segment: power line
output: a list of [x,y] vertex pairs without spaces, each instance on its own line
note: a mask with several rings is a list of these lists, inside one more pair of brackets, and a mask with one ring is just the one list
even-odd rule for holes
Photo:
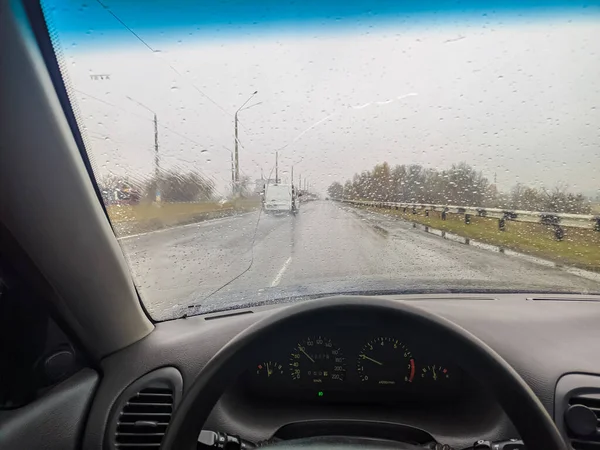
[[[139,35],[131,28],[121,19],[107,6],[100,1],[102,0],[96,0],[99,5],[105,10],[127,30],[147,48],[153,53],[157,53],[157,50],[151,46]],[[197,92],[208,100],[212,103],[219,109],[223,112],[230,117],[233,115],[229,112],[196,86],[195,84],[188,79],[191,85]],[[184,76],[170,63],[166,61],[165,62],[175,73],[181,77]]]
[[[136,117],[140,118],[146,121],[153,121],[153,119],[148,118],[139,114],[132,112],[122,107],[98,98],[86,92],[73,88],[73,90],[88,97],[107,105],[121,110]],[[160,127],[171,132],[172,133],[197,145],[202,148],[206,148],[206,146],[183,134],[166,125],[162,121],[157,125]]]
[[[130,111],[122,107],[106,101],[92,95],[86,92],[73,88],[72,90],[91,98],[108,106],[116,108],[121,110],[136,117],[140,118],[146,121],[151,121],[153,120],[146,117],[136,113]],[[175,135],[187,140],[200,147],[205,150],[207,146],[202,144],[164,124],[162,120],[158,124],[159,127],[169,131]],[[241,148],[245,148],[240,142],[238,143],[243,147]],[[252,161],[257,164],[255,160]]]
[[[99,5],[105,10],[149,50],[154,53],[158,52],[153,47],[130,27],[107,6],[100,0],[96,0]],[[189,78],[184,76],[180,71],[169,62],[165,61],[165,64],[169,66],[169,68],[182,78],[187,78],[188,81],[193,89],[197,91],[200,95],[204,97],[229,117],[234,116],[194,84]],[[246,132],[252,134],[246,126],[238,120],[238,122]],[[183,136],[182,137],[187,139],[187,137]]]
[[[153,121],[153,120],[132,112],[124,108],[106,101],[98,98],[86,92],[73,88],[73,90],[80,93],[109,106],[119,109],[127,113],[140,118],[146,121]],[[186,136],[159,122],[159,127],[163,128],[178,136],[187,140],[194,144],[202,149],[206,147],[193,139]],[[196,168],[202,176],[210,178],[210,176],[205,174],[202,170]],[[94,138],[98,139],[98,137],[90,136],[90,138]],[[169,158],[172,156],[164,155],[165,157]],[[223,195],[220,191],[219,193]]]

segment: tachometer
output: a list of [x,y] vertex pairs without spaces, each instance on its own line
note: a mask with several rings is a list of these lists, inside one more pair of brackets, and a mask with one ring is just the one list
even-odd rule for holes
[[358,357],[357,367],[360,378],[362,382],[382,385],[393,385],[406,382],[412,382],[415,375],[415,364],[413,356],[406,346],[396,339],[389,337],[378,337],[367,343],[361,350]]
[[333,344],[331,340],[319,336],[317,337],[311,337],[298,343],[290,355],[290,371],[291,375],[294,380],[309,384],[319,384],[324,383],[330,380],[336,382],[344,381],[346,372],[346,368],[345,359],[340,348]]

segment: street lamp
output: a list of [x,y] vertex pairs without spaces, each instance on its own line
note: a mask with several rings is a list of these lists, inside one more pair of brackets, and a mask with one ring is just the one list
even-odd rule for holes
[[156,182],[155,191],[155,202],[160,203],[161,199],[161,195],[159,187],[160,167],[159,147],[158,138],[158,127],[157,114],[151,109],[145,105],[138,101],[128,96],[125,97],[139,106],[147,110],[153,114],[154,130],[154,139],[155,155],[154,159],[155,173],[155,184]]
[[[237,193],[237,186],[239,183],[239,168],[238,139],[238,113],[243,110],[245,106],[259,91],[254,91],[250,96],[236,111],[234,115],[235,149],[234,151],[235,155],[235,177],[234,184],[235,182],[236,191]],[[253,105],[249,107],[257,106]]]

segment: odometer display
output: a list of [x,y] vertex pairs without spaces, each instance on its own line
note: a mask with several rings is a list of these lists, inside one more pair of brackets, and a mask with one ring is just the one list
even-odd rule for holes
[[396,339],[389,337],[378,337],[366,343],[361,350],[358,356],[357,367],[358,373],[362,382],[371,384],[386,385],[396,385],[402,383],[409,383],[413,381],[415,374],[415,364],[413,356],[406,346]]
[[345,359],[340,348],[333,344],[331,340],[320,336],[316,337],[311,337],[298,343],[291,353],[289,365],[292,379],[303,384],[310,385],[318,385],[329,382],[340,382],[344,381],[346,373],[346,368]]

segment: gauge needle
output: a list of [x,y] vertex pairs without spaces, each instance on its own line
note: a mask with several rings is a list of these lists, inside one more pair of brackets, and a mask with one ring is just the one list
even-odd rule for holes
[[268,363],[267,364],[266,369],[267,367],[267,374],[269,378],[273,372]]
[[363,358],[371,361],[379,365],[383,365],[384,364],[380,362],[363,354],[358,355]]
[[435,380],[437,380],[437,375],[435,369],[435,367],[432,368],[433,378]]
[[299,348],[300,352],[301,352],[313,363],[315,363],[315,360],[308,355],[302,347]]

